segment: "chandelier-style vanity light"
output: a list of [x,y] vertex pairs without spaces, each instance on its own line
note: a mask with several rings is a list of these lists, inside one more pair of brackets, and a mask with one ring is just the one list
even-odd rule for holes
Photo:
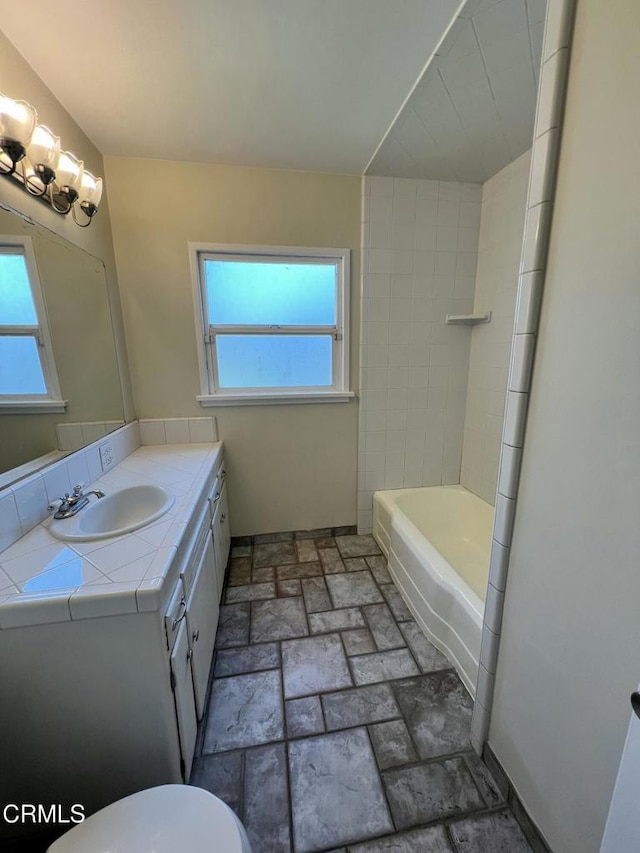
[[[103,181],[84,169],[84,164],[68,151],[62,151],[60,139],[46,126],[37,124],[37,112],[31,105],[23,101],[17,101],[0,94],[0,175],[17,179],[31,195],[41,198],[60,214],[65,215],[71,212],[74,220],[80,227],[88,227],[99,206],[102,194]],[[78,207],[83,214],[78,219]]]

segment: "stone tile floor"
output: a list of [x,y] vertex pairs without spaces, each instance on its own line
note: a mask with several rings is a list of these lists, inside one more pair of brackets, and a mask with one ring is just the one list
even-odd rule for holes
[[234,548],[221,611],[210,700],[201,731],[190,783],[208,789],[228,803],[244,822],[255,853],[514,853],[529,853],[530,848],[491,775],[471,749],[469,738],[472,701],[449,661],[424,636],[391,581],[385,561],[373,539],[340,529],[266,536]]

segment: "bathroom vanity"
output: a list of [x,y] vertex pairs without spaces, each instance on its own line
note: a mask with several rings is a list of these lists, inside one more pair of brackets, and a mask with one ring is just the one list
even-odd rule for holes
[[140,447],[94,483],[108,494],[140,482],[155,482],[176,495],[172,508],[151,524],[111,539],[65,542],[53,538],[46,521],[0,554],[0,566],[17,587],[0,593],[1,760],[0,797],[4,802],[82,804],[87,814],[131,792],[162,783],[188,781],[194,753],[198,721],[203,715],[230,541],[226,481],[222,443]]

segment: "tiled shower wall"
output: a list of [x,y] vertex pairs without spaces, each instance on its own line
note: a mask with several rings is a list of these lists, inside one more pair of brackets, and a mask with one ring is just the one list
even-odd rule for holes
[[372,493],[378,489],[459,483],[470,345],[470,328],[445,325],[445,314],[464,314],[473,311],[482,192],[480,184],[371,177],[363,178],[362,217],[363,270],[358,488],[358,520],[360,532],[369,532],[372,526]]
[[508,372],[525,214],[531,152],[527,152],[499,172],[484,184],[482,190],[482,208],[475,293],[474,313],[492,312],[492,322],[473,327],[472,332],[460,483],[493,505],[495,500]]

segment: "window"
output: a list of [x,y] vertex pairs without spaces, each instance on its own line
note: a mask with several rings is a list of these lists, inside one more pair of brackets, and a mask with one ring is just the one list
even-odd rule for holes
[[65,403],[61,398],[44,304],[32,246],[30,238],[0,237],[0,410],[5,412],[42,411],[64,411]]
[[203,406],[236,403],[348,400],[353,395],[348,389],[348,318],[349,250],[203,245],[190,244],[202,391],[198,398]]

